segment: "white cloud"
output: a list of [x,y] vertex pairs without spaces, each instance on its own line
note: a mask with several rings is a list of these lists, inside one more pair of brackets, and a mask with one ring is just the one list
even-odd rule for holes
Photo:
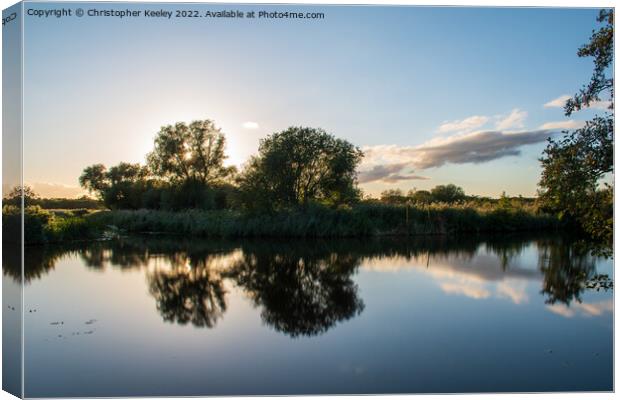
[[513,109],[509,115],[503,118],[497,122],[496,127],[497,130],[519,129],[524,127],[524,121],[527,116],[527,112],[519,109]]
[[562,95],[544,104],[545,109],[546,108],[563,108],[565,105],[566,101],[570,99],[572,97],[569,95]]
[[358,178],[359,183],[367,183],[375,181],[382,181],[388,183],[396,183],[400,181],[415,180],[425,180],[429,178],[417,175],[416,176],[406,163],[396,163],[394,164],[376,165],[369,169],[360,171]]
[[242,124],[242,126],[243,128],[248,129],[257,129],[260,127],[258,123],[256,122],[251,121],[247,121]]
[[486,162],[508,156],[516,156],[520,154],[520,146],[544,142],[551,136],[556,133],[552,130],[536,130],[517,132],[485,131],[459,134],[443,138],[436,138],[418,146],[381,145],[362,148],[365,154],[361,170],[369,170],[377,166],[399,165],[400,168],[408,167],[412,169],[424,169],[441,166],[447,163],[458,164],[474,163],[474,164]]
[[[573,97],[569,95],[562,95],[544,104],[544,108],[564,108],[566,101]],[[607,100],[600,100],[598,101],[591,102],[588,108],[593,109],[598,109],[605,110],[609,108],[611,101]]]
[[539,129],[578,129],[583,127],[585,123],[584,121],[572,120],[567,120],[563,121],[548,122],[540,126]]
[[485,116],[474,115],[474,116],[469,117],[462,120],[457,120],[443,123],[438,129],[438,132],[442,133],[451,132],[467,132],[478,128],[484,125],[488,122],[489,118]]
[[592,102],[588,108],[592,108],[596,109],[607,110],[611,104],[611,101],[607,101],[602,100],[598,101]]

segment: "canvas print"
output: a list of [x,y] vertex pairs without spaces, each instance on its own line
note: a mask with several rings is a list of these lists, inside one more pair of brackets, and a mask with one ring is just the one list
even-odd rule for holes
[[103,2],[24,2],[3,11],[3,160],[2,251],[3,389],[19,397],[66,397],[579,392],[613,392],[614,8],[442,7],[365,5]]

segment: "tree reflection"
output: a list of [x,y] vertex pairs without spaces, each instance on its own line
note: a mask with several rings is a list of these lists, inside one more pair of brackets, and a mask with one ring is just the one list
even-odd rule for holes
[[596,278],[596,259],[569,240],[559,239],[561,240],[539,240],[539,268],[543,275],[542,293],[547,296],[546,303],[551,304],[558,302],[568,305],[574,300],[581,302],[581,293],[588,287],[591,280]]
[[[524,279],[542,279],[542,292],[547,303],[561,302],[568,305],[573,301],[580,301],[583,290],[609,290],[613,288],[613,279],[596,271],[597,259],[567,238],[534,238],[526,236],[477,237],[473,235],[465,237],[381,238],[295,241],[255,240],[232,241],[153,236],[138,236],[101,242],[77,243],[64,246],[37,246],[25,248],[24,279],[26,283],[39,278],[54,269],[59,259],[68,256],[79,256],[86,267],[96,270],[111,268],[144,270],[150,294],[154,297],[157,310],[165,321],[209,328],[214,327],[227,310],[226,289],[235,286],[242,290],[259,309],[264,323],[292,337],[317,335],[325,332],[340,322],[351,319],[363,311],[364,305],[353,277],[359,265],[385,259],[385,263],[374,263],[380,266],[393,266],[395,257],[405,258],[407,267],[446,268],[457,274],[469,274],[486,281],[499,281],[509,276]],[[3,254],[4,274],[21,281],[21,249],[6,248]],[[532,242],[538,247],[538,268],[515,262]],[[475,263],[471,262],[481,250],[494,256]]]
[[[55,268],[57,262],[64,257],[77,252],[74,246],[37,246],[35,247],[28,247],[24,252],[24,270],[23,268],[24,283],[27,284],[34,280],[40,279],[47,273]],[[3,274],[12,278],[17,282],[21,282],[22,272],[22,251],[20,246],[3,246],[2,261]]]
[[298,246],[285,245],[275,246],[244,246],[242,258],[231,267],[227,275],[246,291],[255,304],[262,308],[261,314],[263,321],[277,330],[293,337],[317,335],[326,331],[337,323],[359,314],[364,308],[364,304],[358,295],[358,286],[350,279],[360,262],[358,257],[350,253],[340,253],[332,252],[323,244],[311,243]]
[[212,270],[209,265],[208,258],[199,260],[192,260],[188,256],[185,261],[174,264],[171,270],[158,270],[148,274],[149,290],[156,300],[158,310],[165,321],[178,323],[184,325],[190,323],[197,327],[214,327],[218,319],[221,318],[226,309],[225,291],[222,279],[218,272]]

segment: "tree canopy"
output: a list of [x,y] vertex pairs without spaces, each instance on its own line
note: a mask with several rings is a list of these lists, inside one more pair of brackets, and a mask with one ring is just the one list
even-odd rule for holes
[[359,195],[356,168],[363,156],[361,150],[345,140],[338,139],[321,129],[298,127],[291,127],[281,132],[275,133],[260,141],[259,154],[250,160],[238,181],[248,207],[282,207],[302,205],[317,201],[329,204],[339,204],[357,199]]
[[211,120],[192,121],[189,125],[181,122],[162,127],[155,137],[153,151],[147,155],[147,165],[142,165],[123,162],[108,169],[103,164],[96,164],[85,168],[79,180],[81,186],[99,197],[109,208],[157,208],[172,209],[226,207],[227,203],[226,197],[231,188],[226,182],[235,171],[234,167],[224,166],[225,137]]
[[101,200],[109,207],[120,208],[139,208],[141,205],[141,193],[144,189],[149,172],[146,167],[136,164],[122,162],[108,169],[103,164],[96,164],[85,168],[82,174],[79,178],[80,185],[91,193],[96,193]]
[[465,198],[465,194],[463,189],[453,184],[446,185],[439,185],[431,190],[431,195],[434,200],[439,202],[452,203],[466,199]]
[[225,137],[211,120],[192,121],[189,125],[182,122],[162,127],[155,138],[155,148],[147,157],[147,163],[152,172],[163,179],[178,182],[191,180],[206,184],[219,182],[230,176],[234,171],[234,167],[226,167],[222,164],[226,158],[224,153],[225,145]]
[[592,239],[610,246],[613,239],[613,187],[603,181],[606,176],[613,173],[614,116],[613,111],[613,77],[607,76],[612,66],[614,49],[613,38],[614,10],[602,10],[596,20],[604,25],[598,30],[593,32],[589,42],[578,50],[578,57],[594,57],[594,70],[590,81],[579,90],[565,105],[565,115],[570,116],[575,112],[589,107],[608,98],[607,108],[603,115],[597,115],[582,127],[571,132],[565,132],[563,137],[558,140],[550,140],[541,159],[543,170],[540,182],[540,200],[547,210],[557,213],[560,217],[574,220]]

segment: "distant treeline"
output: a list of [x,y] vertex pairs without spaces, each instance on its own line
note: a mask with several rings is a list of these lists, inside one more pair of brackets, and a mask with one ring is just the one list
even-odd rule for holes
[[430,190],[411,190],[406,193],[400,189],[392,189],[383,191],[378,199],[368,197],[367,200],[392,205],[426,205],[438,203],[451,204],[467,204],[476,208],[482,206],[521,207],[536,208],[536,198],[528,198],[520,196],[508,196],[503,192],[499,198],[493,198],[486,196],[482,196],[466,195],[463,189],[453,184],[447,185],[439,185]]
[[96,210],[105,209],[105,205],[99,200],[84,196],[77,198],[42,198],[26,185],[24,188],[16,187],[7,195],[3,198],[3,205],[14,206],[20,207],[22,203],[22,197],[25,207],[37,206],[43,209],[54,210]]

